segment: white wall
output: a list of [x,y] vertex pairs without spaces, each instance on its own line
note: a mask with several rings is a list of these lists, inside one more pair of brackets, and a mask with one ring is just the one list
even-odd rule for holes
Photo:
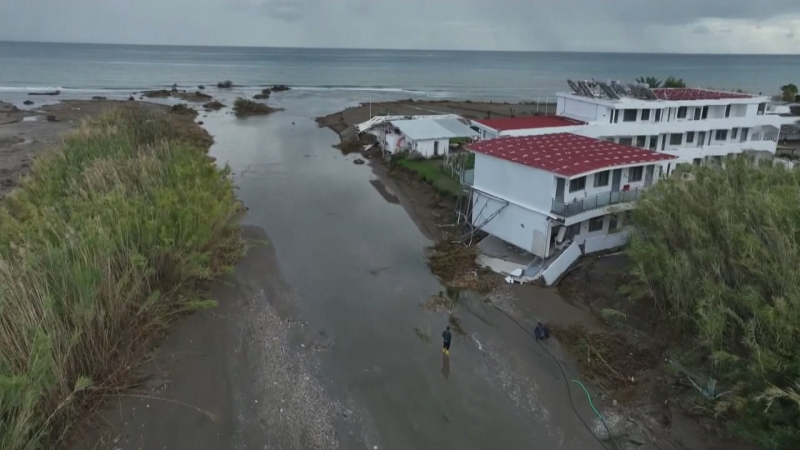
[[434,153],[435,143],[438,142],[438,156],[442,156],[447,154],[449,150],[449,139],[440,139],[436,140],[422,140],[414,141],[413,147],[415,151],[419,153],[426,158],[435,157]]
[[624,246],[627,242],[629,237],[629,230],[622,230],[616,233],[602,235],[598,235],[586,238],[584,242],[584,254],[586,254],[613,249]]
[[[593,196],[602,193],[611,192],[611,188],[613,183],[613,173],[615,168],[608,169],[608,183],[604,186],[594,187],[594,180],[595,176],[599,176],[600,172],[586,175],[586,180],[585,189],[573,192],[569,192],[569,180],[565,180],[564,202],[567,204],[575,200]],[[635,189],[640,187],[644,187],[647,169],[647,165],[641,165],[642,169],[642,176],[641,180],[635,182],[629,181],[633,167],[621,168],[620,191],[627,185],[630,190]],[[655,171],[653,181],[657,181]]]
[[557,102],[557,114],[572,118],[589,122],[595,121],[606,122],[610,122],[611,109],[607,106],[598,104],[590,99],[583,97],[574,98],[558,97]]
[[[555,189],[555,181],[552,173],[482,154],[476,153],[473,187],[476,191],[473,203],[473,224],[478,226],[500,209],[499,214],[483,226],[483,230],[502,239],[507,242],[541,257],[544,257],[548,236],[548,218]],[[503,202],[492,197],[497,197],[510,202],[503,208]]]
[[569,267],[579,259],[582,254],[580,249],[577,243],[573,243],[554,261],[546,268],[542,274],[542,277],[546,284],[549,286],[556,282]]
[[550,212],[555,192],[555,182],[554,175],[549,172],[480,153],[475,153],[475,172],[473,186],[482,191],[503,198],[532,210],[545,213]]
[[[509,203],[504,206],[504,202],[476,190],[473,199],[473,225],[482,226],[482,230],[534,255],[544,257],[547,240],[548,224],[547,216],[533,211],[514,203]],[[491,218],[497,211],[501,211],[495,216]],[[484,224],[488,218],[492,219]]]

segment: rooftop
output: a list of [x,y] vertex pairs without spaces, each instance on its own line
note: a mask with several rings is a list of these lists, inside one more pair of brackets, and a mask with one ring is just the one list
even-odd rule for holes
[[506,118],[488,119],[473,119],[472,121],[493,129],[500,131],[543,128],[584,125],[584,122],[556,115],[547,115],[543,116],[530,116]]
[[478,133],[458,119],[454,118],[430,119],[391,120],[391,125],[401,130],[403,134],[414,140],[447,139],[451,138],[478,137]]
[[657,88],[652,90],[656,97],[661,100],[670,100],[674,101],[689,100],[715,100],[732,99],[753,98],[749,94],[711,90],[695,88]]
[[467,145],[468,150],[488,155],[551,172],[567,177],[572,177],[608,168],[629,165],[651,163],[674,159],[674,156],[627,146],[608,141],[585,137],[569,133],[557,133],[533,136],[509,137],[481,141]]

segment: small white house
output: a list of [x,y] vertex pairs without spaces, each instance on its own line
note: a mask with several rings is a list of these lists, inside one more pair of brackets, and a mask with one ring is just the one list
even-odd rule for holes
[[475,153],[475,166],[472,187],[472,222],[473,226],[537,257],[548,264],[563,252],[571,254],[569,264],[562,264],[564,271],[579,255],[621,246],[627,239],[622,212],[632,208],[642,191],[657,181],[660,171],[656,168],[673,160],[674,156],[569,133],[557,133],[544,135],[490,139],[469,144],[466,149]]
[[392,154],[405,151],[419,154],[423,157],[428,158],[443,156],[448,153],[451,139],[478,139],[478,134],[459,118],[411,118],[383,122],[368,131],[377,136],[378,140],[386,151]]

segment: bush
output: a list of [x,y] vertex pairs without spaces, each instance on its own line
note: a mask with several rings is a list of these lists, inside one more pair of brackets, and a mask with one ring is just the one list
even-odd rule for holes
[[37,159],[29,177],[0,206],[0,446],[4,450],[51,448],[85,407],[98,401],[98,395],[121,387],[151,338],[178,314],[208,304],[197,300],[197,282],[218,277],[242,253],[236,220],[240,210],[227,169],[221,171],[206,156],[206,147],[196,145],[195,135],[185,135],[185,127],[174,124],[187,119],[166,115],[156,116],[131,109],[114,111],[82,125],[62,143],[62,153],[48,153]]
[[221,81],[217,83],[217,87],[220,88],[231,88],[234,86],[233,85],[232,81],[228,80],[224,80],[226,81]]
[[224,108],[225,106],[224,104],[216,100],[215,100],[207,102],[203,105],[206,110],[218,110]]
[[196,112],[186,104],[176,104],[171,107],[171,113],[175,114],[190,115],[196,115]]
[[800,448],[800,348],[796,344],[800,336],[800,172],[786,170],[781,166],[756,166],[742,158],[726,160],[726,168],[692,167],[693,181],[683,181],[678,177],[669,178],[648,191],[631,215],[635,229],[628,252],[633,262],[634,291],[641,300],[654,302],[667,320],[690,340],[690,363],[719,381],[730,393],[705,406],[716,414],[738,418],[739,426],[734,430],[762,446],[779,449]]
[[233,108],[236,115],[240,117],[255,115],[262,115],[271,113],[275,111],[275,109],[271,108],[265,104],[257,102],[240,97],[236,99]]

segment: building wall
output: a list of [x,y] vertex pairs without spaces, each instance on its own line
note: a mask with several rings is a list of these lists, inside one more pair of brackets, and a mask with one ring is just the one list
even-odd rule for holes
[[[472,221],[475,226],[483,225],[483,230],[535,255],[543,257],[548,239],[548,215],[551,208],[555,189],[555,180],[552,173],[482,154],[476,153],[473,187],[476,191],[473,203]],[[482,223],[499,210],[499,214],[486,224]],[[495,197],[508,201],[508,205],[503,208],[503,201],[493,198]]]
[[[604,193],[611,192],[613,180],[613,174],[614,169],[609,169],[609,182],[604,186],[594,187],[594,180],[595,176],[599,176],[600,172],[586,175],[586,186],[584,190],[580,190],[573,192],[569,192],[569,180],[565,181],[565,188],[564,197],[565,203],[569,203],[577,199],[585,198]],[[634,167],[623,168],[621,170],[620,190],[624,190],[625,186],[628,186],[628,189],[633,189],[643,187],[645,183],[647,165],[636,166],[642,168],[642,179],[635,182],[630,181],[631,171]],[[654,182],[656,181],[654,176]]]
[[607,123],[610,119],[611,110],[607,105],[602,105],[585,98],[570,98],[559,96],[557,99],[557,114],[588,122],[598,121]]
[[449,150],[449,139],[439,139],[435,140],[424,140],[414,141],[413,148],[416,151],[426,158],[435,157],[434,153],[435,143],[439,142],[438,152],[438,156],[442,156],[447,154]]

